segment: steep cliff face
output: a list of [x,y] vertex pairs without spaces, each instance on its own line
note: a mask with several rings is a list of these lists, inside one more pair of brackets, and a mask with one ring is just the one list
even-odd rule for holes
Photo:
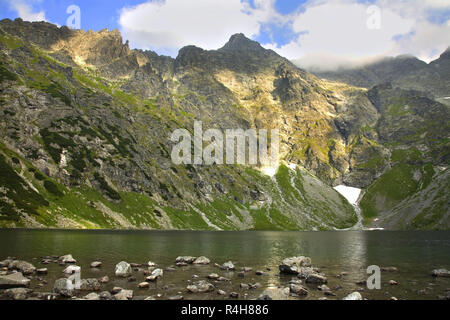
[[[181,49],[176,59],[141,50],[130,50],[117,31],[84,32],[61,28],[45,23],[2,20],[0,24],[0,82],[1,120],[0,167],[2,171],[0,194],[0,226],[20,226],[94,228],[216,229],[236,230],[245,229],[317,230],[352,227],[357,219],[354,210],[331,186],[344,182],[356,187],[370,187],[393,167],[392,153],[398,150],[418,148],[422,163],[435,168],[445,166],[448,161],[448,128],[444,125],[449,109],[417,92],[401,92],[394,88],[363,89],[340,83],[324,81],[296,67],[289,61],[240,34],[233,36],[223,48],[211,52],[192,46]],[[257,166],[176,166],[169,157],[173,146],[169,136],[175,129],[186,128],[192,132],[194,120],[203,121],[204,128],[230,129],[234,128],[279,129],[281,136],[281,167],[270,169],[271,175],[264,174]],[[440,222],[426,227],[438,228],[447,224]],[[386,209],[376,207],[376,215]]]

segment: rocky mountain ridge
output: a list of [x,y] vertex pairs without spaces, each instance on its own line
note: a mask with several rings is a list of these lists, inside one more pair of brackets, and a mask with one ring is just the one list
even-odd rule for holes
[[[154,52],[130,49],[117,31],[83,32],[43,23],[3,20],[0,24],[1,79],[0,94],[3,116],[0,126],[2,136],[0,165],[2,169],[0,225],[11,227],[21,226],[87,228],[201,229],[241,230],[245,229],[320,230],[349,228],[357,222],[355,210],[331,187],[341,183],[366,189],[372,196],[363,209],[368,227],[390,207],[388,200],[384,207],[372,204],[380,195],[373,185],[399,165],[413,166],[413,178],[406,174],[405,179],[418,179],[419,185],[411,193],[422,193],[437,180],[436,202],[446,199],[440,171],[448,162],[448,108],[420,92],[381,86],[370,90],[323,80],[296,67],[289,61],[240,34],[233,36],[223,48],[211,52],[190,45],[181,49],[177,58],[159,56]],[[230,129],[235,128],[278,128],[281,133],[281,166],[267,176],[261,168],[242,166],[174,166],[170,159],[171,146],[170,133],[179,128],[192,129],[194,120],[201,120],[206,128]],[[390,224],[388,228],[448,228],[448,208],[439,207],[432,201],[413,216],[431,216],[432,223]],[[397,199],[407,202],[410,193]],[[421,178],[415,173],[428,168]],[[424,109],[423,105],[431,106],[433,114]],[[426,175],[427,185],[421,181]]]

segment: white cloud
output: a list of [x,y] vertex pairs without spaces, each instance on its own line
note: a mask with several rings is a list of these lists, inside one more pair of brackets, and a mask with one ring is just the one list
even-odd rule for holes
[[[132,47],[152,49],[160,53],[175,56],[180,48],[187,45],[194,45],[207,49],[216,49],[224,45],[232,34],[242,33],[251,38],[255,38],[263,31],[273,42],[263,46],[274,50],[282,55],[299,63],[302,67],[319,66],[327,69],[364,63],[386,55],[413,54],[426,61],[434,59],[450,45],[450,21],[432,22],[430,17],[445,17],[450,7],[450,0],[378,0],[364,3],[358,0],[310,0],[304,4],[300,10],[287,15],[277,13],[274,5],[276,0],[253,0],[253,6],[249,6],[249,0],[148,0],[138,6],[122,8],[119,21],[124,37],[130,40]],[[274,24],[282,26],[279,30],[290,28],[298,35],[285,45],[279,46],[276,42],[278,31],[270,28]],[[369,29],[366,22],[374,14],[367,11],[370,5],[377,5],[381,10],[380,29]]]
[[274,0],[254,0],[255,7],[251,7],[248,3],[238,0],[198,0],[194,1],[178,0],[167,0],[163,1],[149,1],[139,5],[122,9],[119,21],[124,37],[130,40],[132,46],[143,48],[149,48],[174,54],[182,47],[188,45],[196,45],[205,49],[216,49],[224,45],[234,33],[243,33],[248,37],[253,37],[259,34],[261,22],[277,20],[281,18],[273,8]]
[[450,8],[450,1],[448,0],[424,0],[423,2],[426,7],[433,8],[442,9],[446,8]]
[[333,69],[338,67],[358,64],[373,60],[380,56],[406,54],[413,54],[427,61],[434,59],[450,45],[450,31],[448,23],[438,24],[428,21],[428,14],[434,10],[444,10],[450,7],[450,0],[405,0],[379,0],[375,3],[381,10],[380,29],[371,29],[367,28],[367,22],[374,12],[367,12],[369,5],[353,0],[322,0],[309,2],[304,9],[293,18],[293,30],[301,35],[278,49],[276,44],[266,45],[290,59],[294,60],[301,66],[307,68],[315,67],[325,69]]
[[16,11],[19,17],[24,20],[27,21],[46,21],[45,13],[44,11],[34,12],[31,3],[34,1],[16,0],[8,0],[9,4],[12,10]]

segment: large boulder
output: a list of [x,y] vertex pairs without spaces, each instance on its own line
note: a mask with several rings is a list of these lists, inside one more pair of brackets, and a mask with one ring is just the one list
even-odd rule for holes
[[300,268],[303,267],[311,267],[311,259],[308,257],[301,256],[299,257],[293,257],[284,259],[279,267],[280,272],[284,274],[292,274],[296,275],[299,274]]
[[9,274],[11,275],[0,276],[0,289],[4,289],[22,287],[28,287],[31,281],[31,280],[23,276],[24,275],[20,272],[15,272],[17,273]]
[[34,273],[36,269],[31,263],[24,261],[19,260],[15,260],[11,262],[10,263],[8,267],[8,268],[12,270],[17,270],[21,272],[25,275],[29,275]]
[[130,264],[126,262],[122,261],[123,262],[118,263],[115,268],[115,275],[118,277],[129,277],[132,273],[132,269]]
[[273,287],[269,287],[259,296],[258,300],[289,300],[290,288],[279,288],[272,286]]
[[215,286],[210,283],[206,281],[202,280],[197,282],[196,282],[193,284],[188,286],[187,288],[188,292],[195,293],[202,293],[211,292],[215,290]]

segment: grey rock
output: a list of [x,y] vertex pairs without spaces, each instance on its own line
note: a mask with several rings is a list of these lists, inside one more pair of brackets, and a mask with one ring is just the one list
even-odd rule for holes
[[285,288],[269,287],[259,296],[258,300],[289,300],[290,288]]
[[208,279],[215,280],[219,279],[220,276],[218,274],[214,273],[210,274],[207,276]]
[[318,274],[311,274],[306,278],[305,282],[309,284],[326,284],[328,281],[326,277],[322,275]]
[[208,257],[201,256],[194,260],[193,264],[202,265],[206,265],[210,264],[210,259],[206,258]]
[[293,257],[284,259],[279,267],[280,273],[287,274],[299,274],[301,266],[302,267],[310,267],[311,265],[311,259],[308,257],[301,256],[299,257]]
[[0,261],[0,268],[4,268],[4,267],[8,268],[11,262],[12,264],[13,260],[11,259],[6,259],[2,261]]
[[343,300],[363,300],[363,299],[360,293],[358,292],[354,292],[350,294],[343,298]]
[[196,259],[196,257],[188,256],[180,256],[176,258],[175,263],[181,263],[192,264]]
[[132,274],[132,270],[131,265],[126,262],[122,261],[123,262],[118,263],[115,268],[115,275],[118,277],[128,277]]
[[121,287],[114,287],[111,291],[112,294],[116,294],[123,290]]
[[248,284],[250,290],[260,289],[262,286],[260,283],[256,283],[252,284]]
[[14,260],[9,264],[8,268],[13,270],[17,270],[21,272],[25,275],[29,275],[34,273],[36,269],[31,263],[24,261],[18,260]]
[[81,272],[81,267],[73,265],[71,265],[67,267],[63,270],[63,273],[70,275],[72,274]]
[[61,263],[68,264],[72,264],[77,262],[72,256],[71,254],[67,254],[69,255],[60,256],[58,259],[59,262]]
[[73,287],[73,286],[70,285],[69,280],[65,278],[62,278],[55,281],[53,289],[53,292],[60,295],[60,296],[67,297],[71,297],[73,296],[75,291]]
[[126,290],[122,289],[121,291],[114,295],[115,299],[118,300],[131,300],[133,298],[133,294],[134,294],[132,290]]
[[308,295],[308,290],[304,287],[302,285],[294,284],[290,284],[289,287],[290,293],[301,296],[304,296]]
[[0,276],[0,289],[4,289],[22,287],[28,287],[30,284],[31,280],[23,276],[24,275],[20,272],[15,272],[17,273],[9,274],[11,275]]
[[141,289],[148,289],[150,287],[150,283],[148,282],[142,282],[137,286]]
[[13,289],[8,289],[4,292],[7,297],[14,300],[26,300],[28,296],[28,294],[32,292],[31,290],[24,288],[11,288]]
[[310,275],[317,274],[317,272],[314,268],[308,267],[302,267],[298,269],[298,272],[297,277],[301,279],[307,279]]
[[200,281],[194,283],[194,284],[187,286],[187,288],[188,292],[195,293],[204,293],[214,291],[215,289],[214,285],[206,281],[202,280]]
[[153,271],[150,276],[146,278],[147,281],[151,281],[151,282],[155,281],[159,278],[163,276],[163,270],[161,269],[157,269],[153,270]]
[[93,278],[88,278],[90,279],[82,279],[81,282],[80,290],[83,291],[99,291],[101,288],[101,284],[97,279]]
[[91,293],[85,296],[84,297],[85,300],[96,301],[101,300],[100,297],[100,295],[94,292],[92,293]]
[[112,300],[114,299],[113,295],[109,292],[108,291],[104,291],[99,293],[100,300]]
[[41,274],[42,276],[42,274],[46,274],[48,273],[48,269],[46,268],[39,268],[41,269],[37,269],[36,272],[37,274]]
[[234,264],[230,261],[226,262],[221,266],[222,271],[223,270],[235,270],[235,268]]
[[227,282],[231,281],[229,278],[223,277],[222,276],[218,278],[217,281],[222,282]]
[[93,268],[100,268],[102,266],[102,262],[98,261],[95,261],[91,263],[90,267]]
[[249,289],[249,285],[244,283],[241,283],[240,286],[241,289],[248,290]]
[[450,271],[446,269],[437,269],[432,271],[432,276],[435,277],[450,277]]

